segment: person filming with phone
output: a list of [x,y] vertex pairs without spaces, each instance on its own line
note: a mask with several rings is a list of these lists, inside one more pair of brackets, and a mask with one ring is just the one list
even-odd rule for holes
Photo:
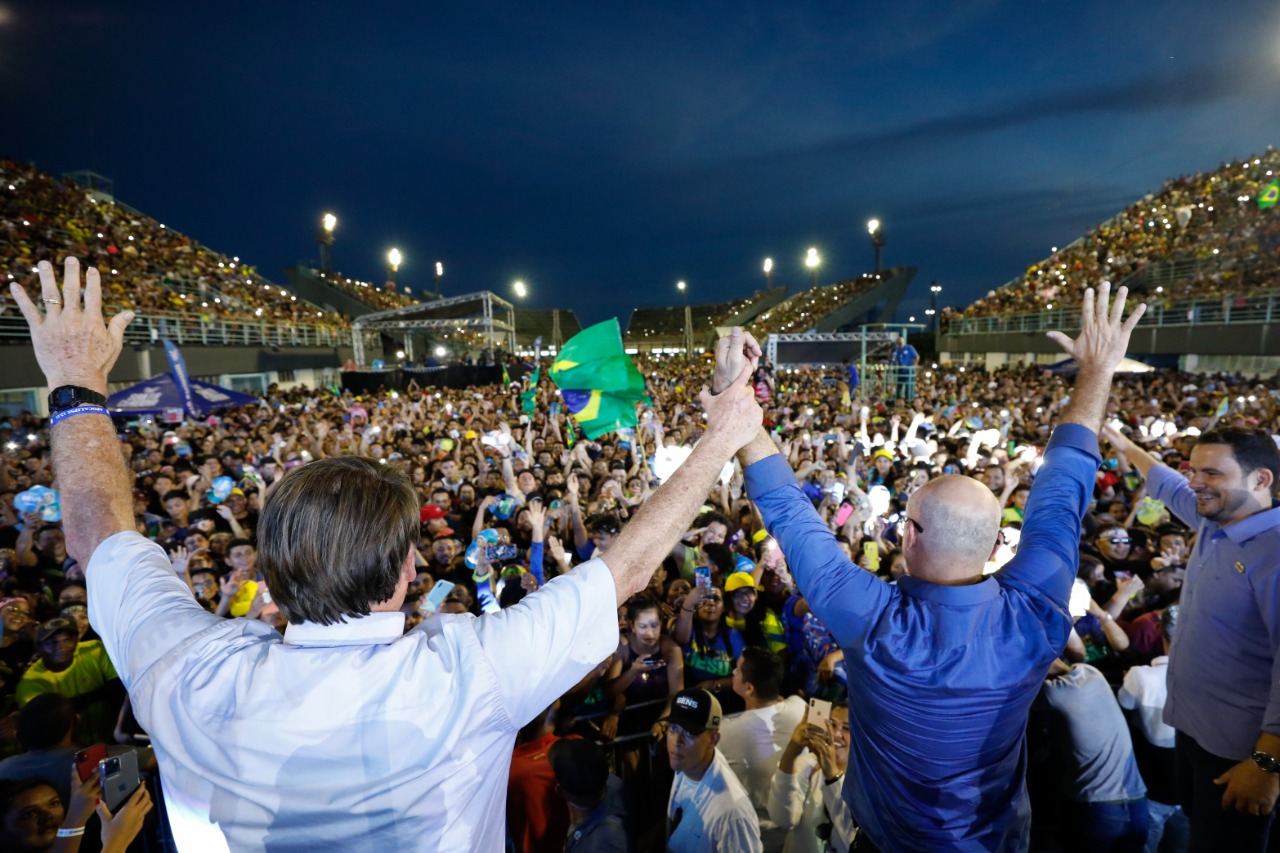
[[49,261],[39,262],[39,306],[17,285],[10,289],[29,325],[36,357],[50,387],[52,452],[70,554],[87,567],[91,620],[129,692],[135,714],[152,738],[177,848],[198,851],[365,850],[499,851],[503,848],[505,791],[516,732],[613,653],[619,642],[616,608],[646,586],[660,559],[676,545],[732,455],[761,429],[763,414],[747,384],[757,358],[746,353],[739,374],[716,396],[702,391],[706,430],[696,449],[613,540],[607,552],[550,581],[518,604],[486,616],[435,615],[405,635],[402,603],[416,575],[414,548],[420,534],[419,499],[407,474],[357,456],[334,456],[295,468],[274,484],[258,523],[258,565],[288,626],[283,637],[255,619],[219,619],[198,604],[162,549],[136,532],[129,475],[104,398],[132,311],[103,322],[100,274],[68,257],[61,288]]
[[[902,547],[909,572],[894,587],[855,567],[802,491],[790,466],[764,430],[740,452],[748,492],[784,553],[799,590],[844,651],[850,696],[848,780],[842,795],[860,829],[854,850],[1027,850],[1031,810],[1025,783],[1027,714],[1050,664],[1063,651],[1072,625],[1067,602],[1076,573],[1081,520],[1089,504],[1100,459],[1097,436],[1103,420],[1112,378],[1145,305],[1122,320],[1127,290],[1120,287],[1113,305],[1106,281],[1097,293],[1085,291],[1080,335],[1073,340],[1058,331],[1049,334],[1078,363],[1079,373],[1029,496],[1018,554],[993,576],[982,573],[999,542],[1001,507],[989,488],[973,478],[942,475],[913,493],[907,503]],[[733,351],[716,366],[713,394],[741,370],[742,356]],[[747,341],[743,351],[759,351],[754,341]]]

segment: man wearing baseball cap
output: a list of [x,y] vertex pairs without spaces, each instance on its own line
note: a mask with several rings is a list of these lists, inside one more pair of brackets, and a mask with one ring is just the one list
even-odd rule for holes
[[667,717],[666,740],[670,764],[675,775],[667,811],[667,850],[673,853],[716,851],[751,853],[763,850],[757,817],[747,792],[716,746],[720,739],[721,708],[717,699],[707,690],[693,688],[676,694]]
[[87,744],[114,741],[113,733],[125,692],[120,680],[100,640],[81,642],[76,624],[64,618],[53,618],[41,624],[35,635],[36,661],[24,674],[16,688],[16,697],[19,707],[23,707],[36,696],[45,693],[58,693],[71,699],[79,720],[75,733],[76,742]]

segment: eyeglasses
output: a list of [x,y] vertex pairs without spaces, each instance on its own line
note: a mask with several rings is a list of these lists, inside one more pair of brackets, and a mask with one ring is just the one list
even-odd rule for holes
[[915,530],[918,535],[924,535],[924,530],[920,524],[914,519],[907,515],[904,519],[905,522],[910,524]]
[[1119,538],[1103,537],[1103,541],[1109,542],[1114,545],[1131,544],[1132,540],[1129,538]]

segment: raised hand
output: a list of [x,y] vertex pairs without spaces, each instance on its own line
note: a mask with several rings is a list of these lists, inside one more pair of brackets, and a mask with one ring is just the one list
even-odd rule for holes
[[716,365],[711,387],[713,394],[719,395],[734,382],[744,370],[748,370],[748,377],[755,372],[762,350],[752,335],[739,327],[734,327],[730,333],[720,338],[716,347]]
[[15,281],[9,288],[29,326],[37,361],[51,388],[67,385],[79,385],[106,394],[108,374],[121,352],[125,328],[135,315],[132,311],[120,312],[112,318],[109,325],[103,322],[100,275],[95,267],[87,271],[82,294],[80,264],[77,258],[69,257],[65,260],[63,287],[59,289],[53,267],[48,261],[40,261],[37,267],[44,315]]
[[1122,286],[1117,290],[1114,303],[1109,305],[1110,283],[1105,281],[1098,290],[1096,297],[1093,288],[1086,289],[1081,312],[1081,333],[1073,340],[1060,331],[1051,331],[1047,335],[1078,362],[1081,372],[1090,370],[1112,372],[1124,357],[1133,330],[1146,310],[1146,304],[1139,304],[1125,321],[1122,317],[1129,289]]
[[751,371],[745,369],[719,394],[713,396],[706,387],[700,394],[700,400],[707,417],[707,429],[706,438],[722,437],[734,452],[748,444],[759,434],[763,421],[763,412],[748,384]]

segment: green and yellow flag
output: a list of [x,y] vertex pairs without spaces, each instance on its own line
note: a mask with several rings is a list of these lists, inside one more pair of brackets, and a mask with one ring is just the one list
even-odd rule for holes
[[650,402],[644,392],[644,379],[624,351],[619,324],[616,318],[586,328],[566,342],[550,368],[550,377],[560,390],[566,407],[590,440],[622,427],[637,426],[636,402]]
[[1266,209],[1275,206],[1280,199],[1280,179],[1277,179],[1265,186],[1259,194],[1257,198],[1257,202],[1259,209]]
[[536,396],[540,375],[540,370],[535,370],[529,377],[527,389],[520,394],[522,412],[532,415],[536,409]]

